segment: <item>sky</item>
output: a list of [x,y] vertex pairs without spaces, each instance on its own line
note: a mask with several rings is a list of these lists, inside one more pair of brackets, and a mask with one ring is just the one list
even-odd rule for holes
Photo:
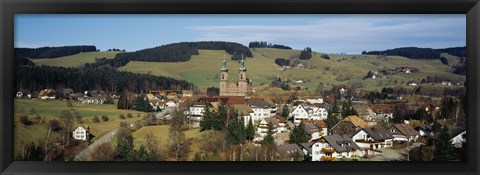
[[197,14],[173,15],[162,14],[156,15],[114,15],[50,14],[46,15],[34,14],[16,14],[15,19],[15,47],[24,47],[33,48],[49,46],[94,45],[102,51],[111,48],[125,49],[127,51],[135,51],[176,42],[195,41],[224,41],[237,42],[247,46],[250,41],[265,41],[269,43],[286,45],[296,49],[302,49],[309,46],[316,52],[358,54],[364,51],[384,50],[401,47],[417,47],[440,48],[466,46],[466,16],[462,14],[446,15],[351,15],[324,15],[320,14],[304,15],[204,15]]

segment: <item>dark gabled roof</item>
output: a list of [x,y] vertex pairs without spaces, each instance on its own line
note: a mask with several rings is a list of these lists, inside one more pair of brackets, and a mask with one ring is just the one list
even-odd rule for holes
[[[463,127],[456,126],[452,125],[447,125],[447,127],[450,133],[450,135],[452,138],[457,136],[463,132],[467,130]],[[440,134],[439,132],[437,133],[433,136],[431,137],[434,139],[438,139]]]
[[392,134],[386,129],[382,126],[374,126],[367,128],[363,128],[362,130],[366,132],[370,137],[376,141],[387,140],[385,139],[390,139],[394,138]]
[[285,117],[282,116],[278,114],[277,113],[274,117],[278,119],[279,123],[286,123],[286,121]]
[[248,99],[247,102],[250,106],[255,107],[262,107],[264,108],[272,106],[266,101],[262,98],[251,98],[253,99]]
[[406,136],[412,136],[419,135],[419,134],[411,125],[405,124],[395,124],[391,127],[394,127],[402,134]]
[[277,152],[284,155],[291,157],[298,155],[303,156],[304,153],[303,152],[297,144],[285,144],[283,145],[277,145],[276,148]]
[[68,88],[64,88],[62,91],[62,93],[74,93],[73,89]]
[[335,134],[333,135],[323,136],[322,139],[323,139],[327,142],[334,148],[336,152],[348,152],[354,150],[352,149],[359,150],[360,150],[360,148],[350,137],[345,134],[341,136],[337,134]]
[[312,153],[312,145],[315,143],[313,142],[305,142],[307,143],[302,143],[301,142],[300,147],[305,149],[310,153]]
[[308,122],[304,122],[305,127],[305,131],[310,135],[314,133],[315,132],[319,132],[319,130],[317,126],[312,123]]

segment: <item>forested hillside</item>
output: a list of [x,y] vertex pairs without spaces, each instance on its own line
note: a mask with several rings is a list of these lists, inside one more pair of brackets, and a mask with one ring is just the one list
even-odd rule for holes
[[367,51],[362,52],[362,54],[367,55],[380,55],[397,56],[401,56],[413,59],[440,59],[442,53],[447,53],[450,55],[452,55],[460,57],[466,57],[466,47],[456,47],[440,49],[423,48],[413,47],[402,47],[404,48],[399,48],[391,49],[384,51],[375,51],[365,52]]
[[74,68],[67,68],[44,66],[17,66],[16,73],[15,82],[16,89],[27,89],[31,91],[36,91],[47,88],[59,89],[63,88],[71,88],[76,92],[81,92],[87,90],[116,90],[117,92],[121,92],[125,89],[138,93],[146,91],[149,86],[155,89],[191,89],[191,83],[183,80],[176,80],[172,78],[119,71],[107,67],[91,69],[87,68],[78,69]]
[[65,46],[61,47],[52,47],[30,48],[15,48],[14,51],[15,55],[19,57],[24,56],[22,57],[27,57],[32,59],[41,58],[54,58],[72,55],[77,54],[83,52],[93,52],[97,51],[96,47],[94,46]]

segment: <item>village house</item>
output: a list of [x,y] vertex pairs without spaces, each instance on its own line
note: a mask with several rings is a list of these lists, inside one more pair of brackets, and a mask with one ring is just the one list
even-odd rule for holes
[[70,95],[74,94],[74,93],[73,89],[69,88],[64,88],[63,90],[62,88],[61,94],[63,98],[70,98]]
[[268,117],[272,117],[276,115],[277,109],[277,108],[274,102],[271,100],[267,98],[250,98],[246,100],[246,103],[250,106],[253,111],[254,112],[252,118],[253,116],[254,121],[260,121],[265,118]]
[[420,125],[415,127],[414,129],[418,132],[420,136],[425,137],[429,136],[433,136],[432,129],[432,125],[428,124],[422,124]]
[[16,94],[16,98],[32,98],[32,93],[31,95],[28,91],[24,90],[20,90],[22,91],[18,91]]
[[164,104],[168,107],[166,108],[175,108],[177,105],[176,101],[173,99],[167,99],[167,102]]
[[104,104],[106,102],[106,98],[104,97],[80,97],[79,100],[82,104]]
[[352,138],[353,141],[358,145],[363,148],[366,148],[370,150],[379,150],[377,149],[393,146],[393,135],[386,129],[382,126],[371,126],[373,127],[364,128],[358,131]]
[[45,100],[49,100],[56,99],[56,91],[52,89],[47,89],[40,91],[40,92],[38,96],[39,97],[41,98],[39,99]]
[[272,130],[274,134],[280,133],[283,131],[287,131],[284,126],[286,125],[284,122],[283,127],[281,126],[280,125],[279,119],[278,119],[274,117],[270,117],[262,119],[257,127],[257,133],[261,140],[267,135],[268,129],[268,125],[271,124],[273,128]]
[[306,103],[300,103],[299,105],[294,108],[290,114],[290,116],[294,118],[294,124],[296,125],[300,124],[301,121],[306,120],[323,120],[327,118],[328,114],[326,104],[324,105],[320,104],[315,106],[310,106]]
[[361,149],[348,135],[345,134],[341,135],[335,134],[321,137],[318,141],[311,145],[312,161],[334,161],[338,159],[344,158],[348,158],[359,157],[363,156],[363,152]]
[[280,145],[276,146],[277,156],[281,161],[288,161],[303,160],[304,155],[302,149],[296,144],[283,144],[285,145]]
[[182,90],[182,96],[185,97],[193,97],[193,91],[191,90]]
[[89,135],[89,127],[85,128],[85,127],[80,126],[78,127],[74,130],[72,135],[74,139],[79,140],[89,141],[90,138],[89,137],[90,133]]
[[[450,140],[455,148],[463,148],[463,147],[466,142],[466,129],[463,127],[456,126],[452,125],[447,125],[442,127],[447,127],[451,137],[452,137]],[[438,141],[440,134],[441,133],[437,133],[430,137],[429,143],[433,146],[436,147],[438,146]]]
[[352,136],[358,131],[363,128],[364,128],[368,127],[367,123],[357,116],[356,115],[352,115],[346,117],[331,128],[330,131],[331,134],[347,134],[348,136]]
[[289,144],[290,140],[290,132],[282,132],[274,135],[274,140],[277,146],[278,145]]
[[411,125],[405,124],[394,124],[388,129],[391,134],[392,132],[394,139],[392,140],[397,141],[414,141],[414,143],[419,136],[419,134]]

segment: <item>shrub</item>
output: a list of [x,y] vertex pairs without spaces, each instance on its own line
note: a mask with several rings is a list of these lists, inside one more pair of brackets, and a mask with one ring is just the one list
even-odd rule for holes
[[101,117],[103,122],[109,121],[109,120],[108,116],[104,115]]
[[326,54],[322,54],[321,57],[322,58],[326,59],[330,59],[330,57]]
[[20,117],[20,122],[25,125],[27,126],[32,124],[33,122],[25,115]]
[[124,116],[126,115],[122,114],[119,116],[121,120],[122,118],[123,120],[127,118]]
[[94,118],[92,120],[93,122],[98,123],[100,122],[100,120],[98,116],[94,116]]
[[130,113],[128,113],[127,116],[128,118],[132,118],[134,116]]
[[61,129],[61,125],[59,121],[54,119],[55,120],[50,120],[49,122],[49,126],[52,131],[59,131]]

